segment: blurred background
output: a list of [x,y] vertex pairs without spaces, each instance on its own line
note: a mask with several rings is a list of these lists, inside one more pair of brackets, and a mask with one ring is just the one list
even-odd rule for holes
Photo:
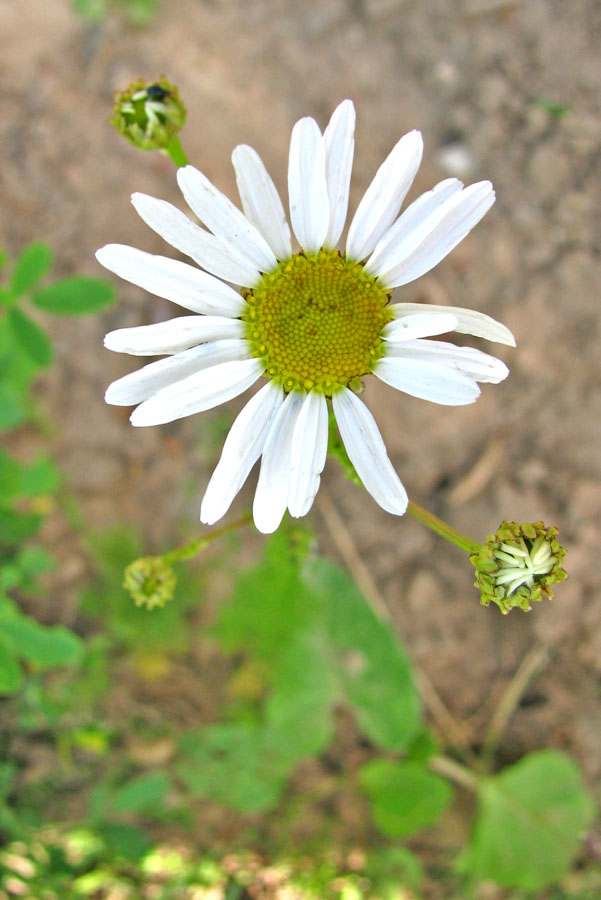
[[[396,298],[474,308],[505,322],[516,335],[517,349],[495,348],[512,370],[509,379],[466,408],[437,407],[371,383],[366,391],[396,468],[412,497],[480,541],[504,520],[543,521],[560,527],[570,579],[529,615],[480,608],[466,557],[410,520],[390,518],[330,462],[326,468],[324,497],[308,519],[320,552],[344,565],[366,565],[413,662],[419,666],[476,750],[504,690],[524,657],[539,652],[540,666],[501,738],[498,760],[509,765],[531,750],[553,747],[570,753],[593,788],[601,776],[601,570],[596,567],[601,543],[599,289],[601,7],[596,0],[323,0],[305,3],[281,0],[3,0],[0,9],[0,243],[11,260],[32,242],[45,242],[54,250],[53,278],[81,276],[111,280],[95,261],[94,250],[110,241],[170,253],[136,216],[128,197],[137,190],[181,204],[172,161],[154,152],[140,153],[109,127],[113,92],[139,77],[152,81],[163,73],[178,86],[189,112],[181,138],[190,161],[235,200],[231,150],[239,142],[255,146],[285,196],[288,143],[293,122],[309,113],[324,127],[334,106],[349,96],[358,110],[351,210],[400,134],[415,128],[423,132],[426,151],[410,199],[445,177],[494,181],[498,202],[475,231],[432,272],[397,292]],[[0,701],[0,757],[10,762],[10,809],[36,824],[81,822],[123,775],[152,776],[141,803],[121,798],[122,808],[144,818],[152,805],[166,809],[148,828],[152,838],[226,854],[245,848],[260,855],[295,844],[317,859],[331,851],[324,883],[331,892],[338,866],[363,871],[365,848],[379,845],[361,797],[343,780],[365,753],[353,721],[341,711],[331,749],[296,768],[285,806],[248,814],[211,799],[177,799],[185,814],[169,812],[174,785],[167,776],[182,733],[218,720],[224,704],[249,700],[262,678],[252,667],[235,668],[210,631],[218,606],[232,589],[221,547],[181,574],[178,595],[164,621],[134,607],[120,588],[123,567],[132,559],[196,536],[199,500],[239,403],[160,428],[131,429],[127,411],[103,404],[107,383],[132,369],[132,360],[103,350],[102,335],[110,329],[160,321],[174,314],[169,304],[114,278],[117,300],[97,315],[78,318],[31,313],[53,341],[54,359],[32,383],[35,412],[5,431],[7,452],[24,462],[49,453],[60,474],[27,508],[43,518],[37,540],[56,558],[33,591],[22,590],[21,606],[41,624],[72,629],[96,649],[67,691],[30,678]],[[460,807],[414,847],[430,873],[419,897],[457,897],[447,861],[465,829]],[[227,566],[241,571],[260,554],[263,539],[248,527],[227,546]],[[260,887],[266,897],[283,889],[275,874]],[[254,477],[233,512],[248,508]],[[490,885],[486,898],[506,896]],[[594,865],[601,853],[591,837]]]

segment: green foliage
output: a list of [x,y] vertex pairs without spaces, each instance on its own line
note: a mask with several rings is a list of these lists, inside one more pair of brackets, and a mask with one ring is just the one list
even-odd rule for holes
[[65,315],[74,315],[95,312],[105,308],[114,301],[114,290],[108,282],[88,277],[69,277],[40,287],[40,283],[48,274],[53,262],[53,252],[45,243],[33,243],[24,249],[14,262],[7,282],[0,286],[0,429],[11,429],[32,417],[32,405],[29,388],[41,369],[46,368],[53,360],[53,351],[51,341],[36,320],[23,307],[30,303],[47,313]]
[[5,595],[0,596],[0,694],[9,695],[19,690],[23,681],[23,663],[40,670],[58,667],[75,665],[80,662],[83,650],[81,639],[72,632],[61,626],[44,626],[22,613],[14,602]]
[[449,783],[417,762],[399,762],[383,759],[376,759],[364,766],[360,772],[360,783],[370,800],[373,818],[382,832],[391,837],[406,838],[433,824],[445,810],[451,801],[453,793]]
[[46,312],[58,315],[78,315],[96,313],[103,310],[113,303],[115,295],[114,288],[109,283],[93,278],[82,276],[74,276],[57,281],[44,289],[35,293],[32,299],[35,305]]
[[534,101],[538,107],[545,112],[547,116],[551,119],[559,121],[573,113],[573,107],[569,104],[559,103],[546,97],[539,97]]
[[580,836],[591,823],[594,812],[591,798],[584,786],[579,770],[570,759],[558,751],[546,750],[530,754],[515,765],[502,771],[498,776],[482,779],[478,793],[479,811],[470,843],[458,860],[460,871],[477,878],[492,880],[501,885],[536,890],[561,878],[567,871],[577,849]]
[[167,773],[160,771],[153,772],[141,775],[131,779],[121,786],[113,795],[110,802],[110,808],[117,813],[142,813],[151,811],[161,805],[171,787],[171,781]]
[[376,744],[401,751],[408,746],[420,726],[419,706],[406,655],[388,627],[379,621],[355,586],[345,574],[327,561],[306,557],[306,536],[299,532],[288,535],[280,531],[268,542],[263,561],[238,579],[231,604],[223,612],[214,631],[225,649],[233,653],[244,651],[266,679],[261,701],[246,711],[246,720],[216,725],[193,733],[182,742],[182,753],[190,762],[183,762],[179,772],[194,793],[211,796],[247,812],[265,810],[276,805],[287,779],[300,760],[322,752],[328,745],[333,735],[332,711],[339,702],[351,707],[363,732]]
[[136,26],[142,26],[148,24],[157,13],[159,0],[73,0],[72,5],[74,12],[93,23],[101,22],[111,10],[122,13],[129,24]]
[[49,270],[53,263],[53,254],[51,248],[43,243],[34,243],[25,248],[15,262],[10,284],[10,290],[15,296],[19,296],[34,287]]
[[41,368],[46,368],[52,361],[53,355],[52,344],[42,329],[28,316],[15,307],[8,310],[8,322],[16,341],[35,365]]

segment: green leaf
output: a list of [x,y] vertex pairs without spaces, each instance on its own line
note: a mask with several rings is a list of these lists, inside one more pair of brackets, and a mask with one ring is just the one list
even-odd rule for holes
[[119,854],[127,859],[137,862],[151,849],[153,843],[146,831],[126,823],[110,822],[102,822],[97,825],[97,830],[111,848]]
[[227,804],[245,813],[261,813],[273,808],[281,797],[290,766],[272,746],[264,730],[257,723],[223,724],[185,735],[182,741],[182,752],[193,762],[183,762],[178,769],[178,773],[193,793]]
[[316,559],[308,567],[306,577],[322,594],[321,603],[327,619],[327,627],[339,669],[339,678],[344,695],[355,711],[361,730],[378,745],[395,750],[406,748],[419,730],[421,720],[419,700],[412,676],[411,666],[400,639],[389,626],[377,617],[352,580],[337,567],[323,559]]
[[547,750],[529,754],[517,764],[504,770],[497,777],[482,779],[478,793],[479,810],[470,843],[460,856],[457,863],[459,870],[476,878],[492,880],[503,886],[537,890],[559,879],[567,872],[578,849],[580,836],[591,823],[594,815],[594,805],[575,763],[559,751]]
[[2,762],[0,765],[0,802],[5,801],[12,789],[13,784],[17,771],[17,766],[12,762]]
[[6,508],[4,509],[0,508],[0,541],[9,545],[19,544],[37,533],[43,518],[39,515],[31,513],[21,513],[15,510]]
[[60,485],[61,481],[61,473],[52,459],[48,457],[42,457],[30,466],[24,467],[23,471],[21,492],[24,497],[35,497],[54,493]]
[[402,846],[389,846],[378,850],[374,850],[369,853],[366,863],[366,874],[375,889],[375,896],[387,896],[392,900],[396,898],[400,900],[399,889],[400,885],[407,886],[417,893],[422,883],[424,875],[422,866],[419,860],[410,850]]
[[26,616],[20,614],[3,618],[0,623],[4,640],[12,647],[12,652],[44,669],[75,664],[80,660],[83,650],[83,642],[78,636],[63,626],[46,627]]
[[0,429],[7,430],[13,428],[22,423],[26,416],[26,410],[21,397],[21,393],[15,386],[2,382],[0,385]]
[[7,695],[14,694],[19,688],[22,682],[22,670],[13,652],[12,648],[4,638],[0,635],[0,694]]
[[0,496],[4,502],[9,499],[19,494],[22,482],[22,467],[20,463],[1,448],[0,449]]
[[359,777],[361,786],[371,801],[373,818],[382,832],[391,837],[405,838],[432,825],[444,812],[453,796],[453,791],[448,782],[415,762],[397,762],[390,760],[373,760],[365,765],[360,771]]
[[37,366],[44,367],[48,366],[53,358],[53,350],[51,342],[42,329],[29,317],[17,308],[11,308],[8,312],[8,319],[15,338],[23,349]]
[[33,297],[34,304],[47,312],[60,315],[77,315],[95,313],[109,306],[114,300],[115,295],[114,288],[107,282],[84,276],[75,276],[58,281],[43,290],[36,293]]
[[106,0],[73,0],[72,5],[74,12],[94,23],[100,22],[106,16],[107,12]]
[[11,284],[11,290],[16,295],[20,295],[35,285],[50,268],[53,262],[53,254],[51,248],[43,243],[34,243],[24,249],[17,259],[12,275]]
[[114,794],[110,806],[113,812],[134,813],[148,812],[160,806],[171,787],[171,780],[166,772],[153,772],[133,778],[120,787]]

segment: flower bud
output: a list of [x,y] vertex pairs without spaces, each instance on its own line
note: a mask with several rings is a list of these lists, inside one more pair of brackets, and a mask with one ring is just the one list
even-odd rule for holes
[[115,93],[115,103],[111,122],[119,133],[135,146],[143,150],[165,150],[184,125],[186,118],[186,109],[179,96],[178,89],[162,76],[158,81],[148,84],[142,80],[135,81],[124,91]]
[[542,522],[519,524],[510,520],[502,523],[497,532],[489,537],[483,546],[468,555],[477,572],[475,585],[480,591],[482,604],[488,607],[491,602],[496,603],[505,615],[515,606],[527,611],[531,609],[531,604],[553,596],[551,585],[566,578],[567,574],[561,566],[566,551],[557,540],[558,529],[554,527],[548,527]]
[[144,606],[150,610],[158,607],[162,607],[173,598],[177,577],[172,567],[160,556],[151,556],[136,559],[125,568],[123,585],[130,594],[137,606]]

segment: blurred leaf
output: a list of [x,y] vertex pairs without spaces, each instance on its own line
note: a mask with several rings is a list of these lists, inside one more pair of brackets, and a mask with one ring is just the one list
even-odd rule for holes
[[0,762],[0,801],[5,801],[12,789],[14,779],[17,772],[17,766],[12,762]]
[[320,601],[327,618],[327,625],[334,656],[338,664],[339,679],[343,694],[354,710],[362,731],[373,741],[381,746],[392,749],[403,749],[408,746],[420,725],[420,712],[418,696],[413,682],[410,663],[398,636],[377,617],[352,580],[338,568],[324,559],[315,559],[308,568],[306,578],[321,594]]
[[53,460],[48,457],[42,457],[30,466],[24,467],[23,472],[23,481],[21,491],[22,495],[26,497],[35,497],[54,493],[60,485],[61,479],[61,475],[59,470]]
[[594,807],[579,770],[573,761],[559,751],[545,750],[529,754],[514,766],[504,769],[498,776],[482,779],[478,793],[479,809],[470,843],[460,856],[457,863],[459,870],[473,877],[494,881],[503,886],[537,890],[561,878],[567,871],[578,848],[580,838],[593,819]]
[[5,383],[0,383],[0,429],[10,429],[22,423],[26,416],[26,411],[21,399],[20,392],[12,385]]
[[33,497],[53,493],[58,487],[60,483],[60,473],[54,462],[50,458],[42,457],[29,466],[19,462],[0,448],[0,499],[5,500],[15,497]]
[[100,822],[97,827],[100,834],[112,849],[125,858],[135,862],[139,860],[151,849],[153,842],[144,830],[125,823],[107,822]]
[[73,0],[72,5],[74,12],[94,23],[99,22],[104,18],[107,12],[106,0]]
[[406,758],[410,761],[422,763],[426,762],[440,750],[439,743],[433,733],[425,727],[417,733],[406,752]]
[[139,812],[151,811],[161,805],[171,787],[171,780],[166,772],[154,772],[141,775],[128,781],[115,792],[110,803],[110,808],[115,812]]
[[156,14],[158,6],[158,0],[120,0],[120,4],[124,9],[125,15],[128,22],[132,25],[140,27],[149,23]]
[[21,486],[22,480],[21,476],[22,470],[20,463],[1,448],[0,449],[0,498],[5,501],[19,493]]
[[21,513],[15,510],[6,508],[4,509],[0,508],[0,541],[8,545],[12,545],[19,544],[36,534],[42,522],[42,516],[30,513]]
[[546,97],[540,97],[535,100],[536,105],[545,112],[548,117],[558,121],[573,113],[573,107],[568,104],[559,103]]
[[219,724],[187,735],[182,738],[182,751],[192,762],[181,763],[178,773],[193,793],[227,804],[245,813],[259,813],[269,810],[279,801],[290,769],[288,760],[283,758],[270,744],[269,737],[261,726],[251,723]]
[[51,342],[42,329],[28,316],[18,309],[12,307],[8,312],[8,318],[15,338],[37,366],[44,367],[48,366],[53,358],[53,350]]
[[310,626],[316,611],[316,599],[314,594],[300,578],[300,567],[305,555],[305,535],[298,539],[292,538],[285,531],[275,533],[265,545],[263,558],[251,569],[238,576],[235,586],[231,603],[222,610],[218,622],[213,630],[223,647],[231,652],[242,650],[266,662],[270,668],[277,663],[279,654],[286,652],[286,646],[300,631]]
[[371,801],[372,813],[374,820],[382,832],[391,837],[405,838],[435,823],[445,810],[452,798],[453,792],[448,782],[417,763],[411,762],[398,762],[380,759],[369,762],[360,770],[359,777],[361,786]]
[[84,644],[78,636],[63,626],[45,626],[26,616],[19,614],[13,616],[3,617],[0,621],[3,638],[12,648],[14,654],[27,660],[42,668],[49,668],[57,666],[72,665],[80,660]]
[[12,274],[11,285],[12,292],[16,295],[20,295],[35,285],[50,268],[53,262],[53,254],[51,248],[43,243],[33,243],[24,249],[18,257]]
[[398,892],[399,885],[408,886],[415,891],[419,890],[424,877],[423,868],[418,858],[407,847],[397,846],[390,846],[370,852],[367,859],[366,874],[376,889],[376,895],[381,896],[387,894],[400,900]]
[[8,256],[5,250],[0,248],[0,270],[4,268],[6,265],[8,261]]
[[364,733],[376,743],[399,750],[409,745],[420,725],[419,706],[408,661],[397,637],[377,618],[351,580],[336,567],[322,560],[306,560],[306,534],[280,531],[266,545],[264,558],[250,571],[239,576],[232,602],[222,613],[214,631],[227,650],[244,653],[262,666],[268,690],[264,701],[256,701],[253,721],[206,728],[194,753],[195,768],[187,767],[185,776],[197,793],[218,798],[243,810],[267,809],[280,795],[284,782],[299,761],[325,750],[333,734],[332,713],[337,702],[346,702],[353,710]]
[[64,315],[76,315],[94,313],[107,307],[114,301],[115,293],[114,288],[107,282],[84,276],[74,276],[56,282],[33,295],[34,304],[49,313]]
[[22,670],[17,660],[9,643],[0,634],[0,694],[9,695],[15,693],[19,688],[22,682]]

